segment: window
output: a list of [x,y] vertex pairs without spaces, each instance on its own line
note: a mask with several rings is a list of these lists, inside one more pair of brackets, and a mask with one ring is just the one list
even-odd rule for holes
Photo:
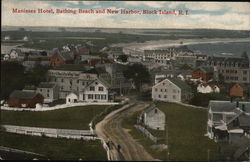
[[176,97],[177,96],[173,95],[173,99],[176,99]]
[[104,100],[106,99],[106,95],[101,95],[101,99]]
[[157,88],[155,88],[155,92],[157,92]]
[[99,94],[95,94],[95,99],[100,99],[100,95]]
[[48,93],[47,96],[48,97],[50,97]]
[[161,98],[161,95],[157,96],[160,98]]
[[173,89],[173,93],[176,93],[176,91],[177,90]]
[[90,86],[90,91],[95,91],[95,87],[94,86]]
[[165,92],[167,92],[167,89],[165,89]]
[[164,90],[160,89],[160,93],[161,92]]
[[61,82],[64,82],[64,79],[62,77]]
[[103,87],[99,87],[98,90],[99,91],[104,91],[104,88]]
[[47,91],[48,92],[50,92],[49,88]]
[[157,109],[155,109],[155,113],[157,113]]
[[243,77],[243,81],[246,81],[248,79],[245,77]]
[[167,98],[167,95],[164,95],[164,98]]
[[247,75],[247,71],[243,71],[244,76],[246,73]]
[[42,92],[42,89],[40,89],[40,92]]
[[83,81],[82,83],[83,87],[85,84]]
[[88,94],[88,99],[93,99],[93,95],[92,94]]

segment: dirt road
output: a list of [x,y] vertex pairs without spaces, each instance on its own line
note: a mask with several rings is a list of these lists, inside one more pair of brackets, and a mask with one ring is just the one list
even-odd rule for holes
[[140,161],[151,161],[156,160],[144,149],[142,145],[141,145],[133,139],[126,129],[122,128],[122,122],[126,117],[131,116],[137,111],[147,108],[150,104],[142,103],[130,103],[121,108],[105,117],[106,118],[96,125],[96,132],[98,136],[104,139],[108,143],[110,150],[110,156],[111,160]]

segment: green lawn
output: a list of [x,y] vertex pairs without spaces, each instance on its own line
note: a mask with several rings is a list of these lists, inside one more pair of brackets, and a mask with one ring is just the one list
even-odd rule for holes
[[[199,109],[188,107],[173,103],[167,103],[159,102],[155,105],[166,114],[166,119],[168,131],[169,140],[169,144],[170,160],[191,161],[206,161],[208,157],[208,149],[210,153],[209,157],[211,160],[218,160],[218,153],[219,145],[223,145],[214,142],[204,135],[206,132],[207,114],[207,110]],[[127,128],[131,129],[131,133],[133,137],[139,141],[147,150],[154,157],[158,159],[164,160],[168,160],[167,151],[158,151],[154,150],[150,147],[153,143],[139,132],[133,126],[136,122],[137,113],[130,119],[124,121],[123,126]],[[160,138],[159,143],[166,143],[166,131],[158,131],[149,129],[149,131],[154,135]]]
[[7,124],[23,126],[30,126],[39,127],[54,128],[75,129],[89,129],[88,125],[93,118],[105,110],[105,108],[109,107],[111,106],[105,105],[92,105],[88,106],[83,106],[71,107],[63,109],[47,111],[43,112],[31,112],[25,111],[23,112],[2,110],[1,113],[1,124]]
[[[72,140],[64,139],[49,138],[45,137],[30,136],[8,133],[4,132],[0,132],[0,145],[3,146],[32,152],[42,154],[49,158],[51,160],[77,160],[80,158],[85,161],[95,160],[96,161],[107,161],[106,152],[103,148],[100,141],[99,140],[93,141]],[[17,159],[19,160],[23,160],[28,159],[28,156],[24,156],[24,159]]]

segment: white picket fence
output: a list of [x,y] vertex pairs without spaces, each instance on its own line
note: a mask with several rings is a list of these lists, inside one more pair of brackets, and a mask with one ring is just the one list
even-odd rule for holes
[[79,139],[88,140],[96,140],[97,138],[95,134],[89,130],[82,130],[64,129],[47,128],[35,127],[19,126],[13,125],[1,125],[2,129],[3,127],[6,132],[21,134],[36,136],[44,136],[58,138],[76,139],[81,140]]
[[61,109],[70,107],[79,106],[97,105],[117,105],[121,103],[113,102],[97,103],[79,102],[81,103],[74,103],[58,105],[52,107],[48,107],[34,108],[19,108],[15,107],[1,106],[2,111],[3,110],[18,111],[47,111]]

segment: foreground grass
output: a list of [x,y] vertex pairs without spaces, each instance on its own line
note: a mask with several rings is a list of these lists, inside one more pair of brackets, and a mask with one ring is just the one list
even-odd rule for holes
[[[206,161],[208,158],[208,151],[209,153],[209,160],[218,160],[219,158],[218,152],[220,144],[214,142],[204,135],[206,132],[207,110],[199,109],[188,107],[173,103],[167,103],[159,102],[155,105],[166,114],[166,126],[168,130],[169,156],[168,158],[167,154],[167,150],[163,151],[155,150],[150,147],[153,143],[139,132],[133,126],[136,122],[136,116],[140,113],[134,114],[133,118],[125,120],[123,124],[124,127],[131,129],[131,135],[140,142],[151,155],[155,158],[163,160],[198,161]],[[151,133],[159,138],[158,144],[161,143],[167,143],[166,135],[166,131],[158,131],[149,129]]]
[[[104,149],[103,149],[100,141],[88,141],[76,140],[60,139],[44,137],[30,136],[15,134],[4,132],[0,132],[0,145],[2,146],[28,151],[45,155],[48,159],[53,160],[77,160],[81,158],[82,160],[87,161],[93,160],[97,161],[101,160],[103,161],[107,160],[106,153]],[[27,155],[23,157],[27,159]]]
[[89,124],[94,117],[102,112],[108,107],[110,106],[106,105],[91,105],[89,106],[83,106],[71,107],[63,109],[47,111],[43,112],[33,112],[23,111],[25,112],[12,111],[2,110],[1,113],[1,124],[7,124],[23,126],[43,127],[50,128],[75,129],[89,129]]

